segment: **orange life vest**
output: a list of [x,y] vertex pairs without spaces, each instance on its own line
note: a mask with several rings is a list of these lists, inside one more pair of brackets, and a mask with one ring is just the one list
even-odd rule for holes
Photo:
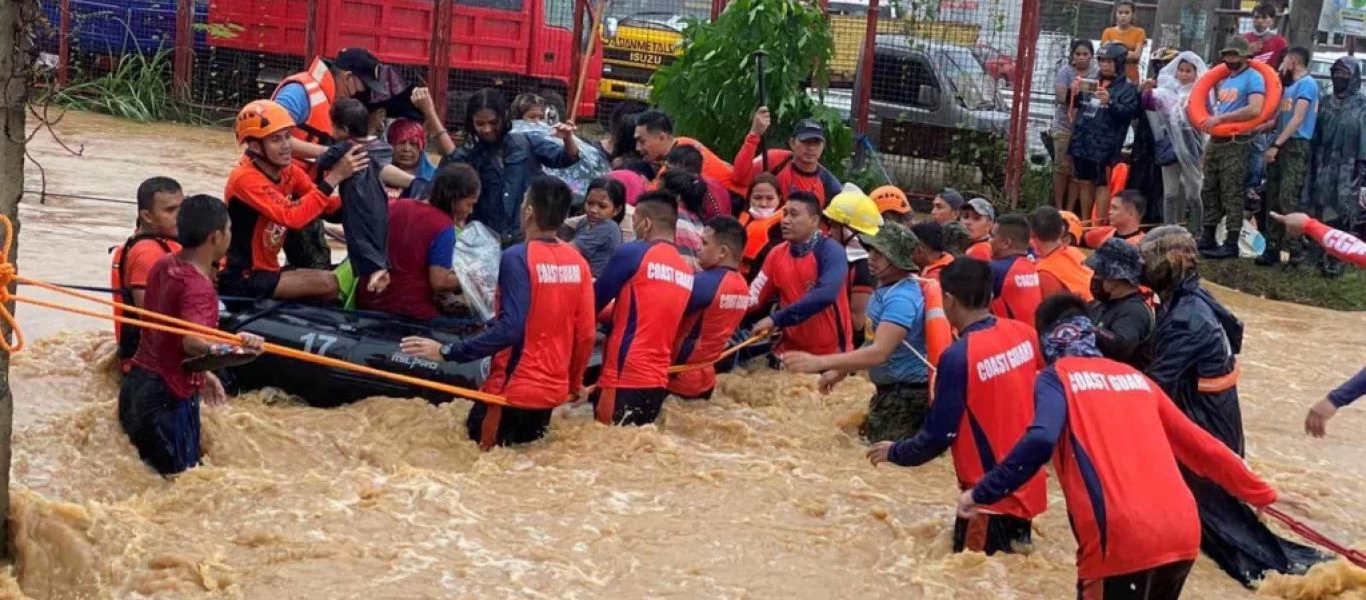
[[955,257],[947,253],[943,253],[940,258],[923,267],[921,271],[923,277],[938,280],[940,272],[951,263],[952,263]]
[[754,272],[761,266],[760,262],[765,249],[770,244],[770,232],[780,224],[783,215],[781,211],[765,219],[757,219],[746,211],[740,215],[739,221],[746,229],[747,238],[743,256],[743,272],[747,276]]
[[965,256],[988,262],[992,261],[992,251],[990,243],[990,237],[970,243],[964,254]]
[[[1083,234],[1083,245],[1093,249],[1097,249],[1106,241],[1117,234],[1116,228],[1112,226],[1100,226],[1090,228]],[[1146,234],[1140,231],[1134,235],[1124,239],[1124,241],[1137,248]]]
[[1036,262],[1036,269],[1041,273],[1047,273],[1058,279],[1068,291],[1083,298],[1086,302],[1091,302],[1094,298],[1090,289],[1092,270],[1083,265],[1084,256],[1078,249],[1063,246],[1056,249],[1049,254],[1038,258]]
[[[953,342],[954,337],[952,327],[947,318],[943,305],[943,295],[939,280],[932,278],[915,277],[924,298],[924,325],[927,354],[930,363],[937,367],[941,356]],[[936,371],[931,368],[930,379],[931,400],[933,400],[933,394]]]
[[[272,94],[272,98],[286,85],[294,83],[302,84],[309,98],[310,108],[308,119],[302,123],[296,123],[293,134],[296,139],[314,144],[329,145],[335,142],[331,134],[333,126],[329,116],[335,96],[336,84],[329,66],[320,58],[315,58],[307,71],[300,72],[283,79]],[[312,168],[312,161],[295,158],[307,171]]]
[[[163,237],[147,233],[138,233],[128,239],[123,245],[109,248],[112,255],[110,278],[110,287],[113,291],[113,300],[124,305],[136,306],[132,288],[128,286],[123,268],[123,260],[138,243],[145,241],[155,241],[167,255],[175,251],[170,241]],[[131,366],[131,361],[137,350],[140,338],[140,329],[135,326],[115,321],[115,339],[122,370],[126,374]],[[113,310],[114,317],[121,317],[124,311],[116,306]]]

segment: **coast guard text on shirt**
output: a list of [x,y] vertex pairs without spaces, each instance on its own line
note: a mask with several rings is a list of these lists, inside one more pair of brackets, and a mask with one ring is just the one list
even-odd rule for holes
[[975,369],[980,382],[984,382],[1009,372],[1024,365],[1032,365],[1036,360],[1033,342],[1026,341],[1003,352],[988,357],[977,363]]
[[1068,385],[1074,392],[1095,390],[1120,392],[1125,391],[1140,391],[1151,392],[1152,390],[1146,377],[1138,373],[1118,374],[1104,374],[1088,371],[1068,372]]
[[549,264],[542,263],[536,265],[537,278],[539,283],[546,283],[550,284],[559,283],[571,283],[576,284],[582,282],[582,273],[579,265],[571,265]]
[[691,290],[693,285],[694,275],[675,268],[669,265],[653,262],[647,264],[647,279],[659,281],[671,282],[684,289]]

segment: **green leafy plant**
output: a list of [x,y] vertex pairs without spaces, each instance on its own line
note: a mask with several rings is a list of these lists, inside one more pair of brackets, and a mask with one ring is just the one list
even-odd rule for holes
[[714,22],[690,20],[683,30],[683,55],[654,73],[651,81],[653,102],[673,118],[677,132],[697,139],[724,157],[734,156],[749,129],[752,116],[760,101],[753,53],[760,50],[766,51],[765,78],[768,105],[774,117],[767,140],[787,140],[800,119],[813,118],[823,122],[828,132],[824,161],[837,175],[843,175],[853,145],[853,134],[838,113],[807,93],[808,82],[826,80],[826,68],[833,56],[833,38],[823,14],[814,4],[798,0],[734,0]]
[[241,25],[234,23],[222,22],[224,23],[196,23],[192,25],[195,31],[205,33],[208,37],[216,39],[233,39],[239,36],[246,29]]
[[172,114],[171,73],[171,50],[163,48],[150,56],[139,52],[110,57],[114,66],[109,73],[90,80],[75,83],[58,91],[56,97],[58,102],[72,109],[101,112],[135,121],[146,122],[167,119]]

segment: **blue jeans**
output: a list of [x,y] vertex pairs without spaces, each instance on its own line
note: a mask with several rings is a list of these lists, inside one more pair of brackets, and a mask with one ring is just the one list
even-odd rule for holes
[[1249,156],[1248,163],[1246,189],[1259,189],[1265,181],[1266,170],[1264,159],[1264,154],[1274,140],[1276,133],[1271,131],[1256,135],[1252,139],[1252,151]]

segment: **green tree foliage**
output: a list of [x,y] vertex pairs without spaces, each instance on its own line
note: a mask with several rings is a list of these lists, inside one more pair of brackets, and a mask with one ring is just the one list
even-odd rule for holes
[[683,30],[683,55],[655,73],[651,81],[653,102],[673,118],[677,132],[699,140],[723,157],[733,157],[749,130],[752,116],[760,101],[753,54],[761,49],[767,53],[765,70],[768,104],[773,114],[773,125],[766,137],[772,147],[784,147],[799,119],[814,118],[826,124],[828,142],[823,162],[842,177],[852,149],[852,131],[841,119],[839,113],[824,106],[806,92],[809,81],[824,81],[833,52],[833,39],[827,22],[816,3],[799,0],[733,0],[715,22],[691,20]]

